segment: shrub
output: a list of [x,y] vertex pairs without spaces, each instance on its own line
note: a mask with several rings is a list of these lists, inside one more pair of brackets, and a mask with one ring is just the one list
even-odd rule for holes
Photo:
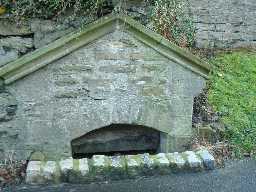
[[[103,15],[107,14],[111,12],[121,12],[126,13],[126,11],[132,11],[130,10],[118,10],[118,6],[114,8],[112,3],[120,5],[125,4],[126,0],[117,1],[103,0],[0,0],[0,5],[15,17],[17,21],[23,20],[27,18],[38,18],[49,19],[58,18],[58,16],[64,13],[68,13],[71,19],[78,15],[81,16],[85,15],[92,20]],[[155,31],[159,33],[171,41],[182,47],[189,47],[193,45],[194,41],[195,28],[191,19],[186,12],[187,1],[183,0],[144,0],[148,6],[152,7],[152,12],[147,14],[145,21],[152,20],[153,27]]]
[[219,56],[212,60],[213,70],[210,78],[209,101],[216,110],[220,112],[222,121],[226,124],[226,136],[234,146],[236,154],[249,153],[255,152],[256,148],[256,53],[247,53],[239,52]]
[[187,4],[183,1],[179,0],[155,0],[151,18],[152,18],[153,26],[155,31],[161,34],[165,37],[171,41],[175,42],[178,45],[182,47],[188,47],[192,45],[194,41],[195,28],[192,21],[189,17],[185,12]]
[[88,15],[95,15],[99,7],[103,5],[105,1],[103,0],[94,0],[96,1],[90,0],[12,0],[14,1],[6,0],[2,0],[0,3],[1,4],[7,8],[12,14],[20,19],[21,18],[33,17],[42,18],[46,19],[55,17],[61,14],[70,9],[71,10],[76,14],[76,13],[81,12]]

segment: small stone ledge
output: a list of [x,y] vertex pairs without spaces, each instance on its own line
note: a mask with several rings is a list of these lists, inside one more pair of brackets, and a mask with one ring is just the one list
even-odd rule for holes
[[26,174],[26,182],[30,184],[57,183],[65,182],[66,183],[87,183],[95,181],[116,180],[130,178],[134,178],[139,176],[162,175],[179,172],[194,171],[211,170],[215,168],[215,158],[205,149],[201,149],[195,152],[191,151],[187,151],[182,153],[161,153],[154,155],[150,155],[146,153],[137,155],[115,156],[94,155],[91,159],[76,159],[70,158],[59,161],[29,161]]

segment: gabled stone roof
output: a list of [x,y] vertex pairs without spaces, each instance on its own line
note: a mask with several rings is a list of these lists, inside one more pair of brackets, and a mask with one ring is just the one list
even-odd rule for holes
[[127,16],[118,15],[116,16],[106,16],[90,24],[79,30],[69,34],[53,42],[48,45],[22,57],[13,62],[9,63],[1,68],[0,69],[0,77],[4,79],[5,84],[11,83],[33,72],[58,59],[95,40],[115,30],[116,30],[117,23],[124,24],[122,30],[125,30],[131,33],[134,37],[152,48],[156,51],[173,61],[202,76],[207,79],[210,68],[209,64],[201,60],[187,51],[180,48],[164,38],[164,37],[154,32]]

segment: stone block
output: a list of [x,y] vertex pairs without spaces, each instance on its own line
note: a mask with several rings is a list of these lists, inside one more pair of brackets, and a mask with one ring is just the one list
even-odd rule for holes
[[191,151],[187,151],[183,153],[182,154],[183,157],[186,161],[186,166],[189,170],[194,171],[198,171],[202,170],[203,166],[203,162],[202,161],[195,153],[196,152]]
[[113,156],[109,157],[109,168],[108,177],[111,179],[116,180],[124,178],[128,177],[127,176],[126,169],[125,160],[124,156]]
[[203,162],[203,164],[205,168],[205,169],[209,170],[213,170],[215,167],[215,160],[212,154],[210,154],[208,150],[204,149],[201,149],[195,153],[200,157]]
[[61,160],[59,163],[60,171],[61,175],[61,179],[63,182],[67,182],[68,180],[69,175],[70,173],[73,169],[73,158],[67,158],[69,159]]
[[59,171],[57,167],[57,163],[54,161],[47,161],[45,165],[43,166],[42,171],[42,175],[45,180],[46,183],[59,183],[60,181],[60,175]]
[[100,87],[97,87],[93,88],[88,91],[89,93],[88,92],[89,97],[93,98],[91,99],[100,100],[105,100],[109,98],[110,98],[111,94],[111,92],[108,88]]
[[16,50],[16,51],[24,54],[25,53],[29,50],[33,48],[33,42],[32,38],[13,37],[6,37],[8,38],[4,38],[0,39],[0,47],[4,47],[10,49]]
[[115,64],[117,65],[112,64],[112,65],[110,64],[106,66],[101,66],[99,69],[99,71],[107,73],[135,73],[136,71],[136,66],[134,65],[125,65]]
[[170,163],[165,153],[159,153],[150,157],[152,158],[154,163],[153,166],[156,173],[157,171],[157,173],[162,175],[170,173]]
[[75,98],[79,97],[79,92],[77,91],[69,90],[71,91],[65,90],[61,91],[63,90],[59,91],[57,91],[55,95],[56,98],[61,99],[68,99]]
[[[73,183],[86,183],[90,182],[93,178],[92,175],[90,175],[88,159],[87,158],[84,158],[80,159],[74,159],[73,162],[74,165],[72,170],[69,175],[68,180],[68,182]],[[101,175],[98,176],[101,177]]]
[[176,172],[184,170],[185,166],[185,162],[186,163],[183,157],[177,152],[173,152],[175,153],[167,153],[166,155],[170,163],[170,166],[173,172]]
[[144,58],[144,55],[141,53],[131,53],[121,50],[106,50],[102,51],[98,51],[95,53],[96,59],[96,60],[100,61],[101,60],[113,60],[111,61],[118,60],[129,60],[134,61],[139,60]]
[[83,72],[81,73],[91,73],[93,70],[93,66],[89,65],[87,64],[89,63],[85,63],[85,65],[75,64],[72,65],[72,64],[65,65],[61,67],[57,67],[53,70],[56,72],[59,72],[61,74],[71,73],[72,74],[79,73]]
[[13,61],[19,57],[17,56],[19,56],[17,51],[16,50],[4,51],[2,47],[0,47],[0,53],[1,51],[0,56],[0,66],[2,66],[12,61]]
[[0,35],[4,36],[19,35],[28,35],[32,34],[32,33],[29,26],[28,27],[27,23],[23,23],[23,24],[18,26],[17,23],[14,22],[9,20],[10,19],[0,19]]
[[26,171],[26,183],[31,184],[39,184],[44,182],[44,181],[41,168],[42,166],[42,162],[40,161],[30,161],[28,164]]
[[154,170],[154,161],[151,157],[149,153],[144,153],[146,154],[140,154],[140,156],[142,160],[142,171],[143,175],[154,175],[155,171]]
[[126,162],[128,177],[133,178],[139,176],[143,173],[143,163],[142,159],[140,155],[128,155],[124,158],[126,158]]
[[[0,121],[3,122],[7,122],[13,119],[14,116],[15,118],[17,107],[17,102],[15,97],[10,93],[6,91],[2,91],[2,93],[0,93]],[[6,124],[5,126],[7,126]],[[8,131],[10,131],[9,129]]]
[[[192,128],[192,115],[182,116],[178,116],[178,115],[176,116],[171,116],[173,120],[174,121],[170,122],[170,125],[168,126],[172,127],[172,131],[171,129],[170,134],[175,136],[177,137],[181,136],[183,137],[188,136],[188,137],[192,135],[193,134],[192,131],[191,126]],[[186,142],[182,143],[185,144],[185,143]]]
[[79,83],[78,80],[71,77],[64,77],[64,78],[56,80],[55,83],[55,85],[62,87],[67,86],[77,85],[75,84]]
[[45,20],[33,19],[30,24],[31,30],[32,31],[34,32],[34,44],[36,48],[39,48],[50,43],[59,38],[73,31],[75,29],[71,27],[66,25],[57,24],[57,23],[50,20]]
[[155,87],[157,86],[144,86],[142,90],[142,96],[155,97],[160,97],[165,95],[164,91],[164,87],[159,86]]
[[150,66],[146,65],[144,66],[142,66],[146,69],[150,71],[155,71],[157,69],[161,68],[161,66],[157,66],[157,62],[158,63],[162,61],[164,62],[165,61],[166,63],[167,59],[165,57],[161,57],[163,56],[159,53],[151,50],[151,49],[147,49],[144,51],[143,60],[147,62],[148,61],[152,62],[150,61],[152,61],[156,63],[154,66],[154,64]]
[[[185,151],[188,146],[191,139],[191,135],[182,136],[178,135],[177,136],[175,135],[168,135],[167,140],[168,140],[167,143],[168,147],[167,145],[167,150],[165,151],[170,152],[180,152]],[[191,130],[187,131],[190,132],[190,131]]]
[[[175,95],[175,96],[172,97],[170,101],[170,105],[173,107],[170,107],[170,112],[172,115],[173,116],[183,116],[183,117],[187,116],[191,116],[193,112],[193,98],[191,97],[183,97],[179,96],[179,97]],[[191,121],[192,120],[188,121],[191,122]]]
[[103,180],[107,178],[107,176],[109,169],[109,160],[107,156],[103,155],[94,155],[90,161],[91,175],[95,180]]
[[81,174],[82,177],[88,176],[89,172],[89,168],[88,159],[86,158],[81,158],[83,159],[79,159],[79,170]]
[[30,161],[44,161],[45,159],[45,155],[41,152],[38,151],[33,153],[32,154],[30,158]]

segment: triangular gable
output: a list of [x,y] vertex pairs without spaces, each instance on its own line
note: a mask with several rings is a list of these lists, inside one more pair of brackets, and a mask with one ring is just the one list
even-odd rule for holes
[[52,43],[20,58],[13,62],[9,63],[1,68],[0,69],[0,75],[4,80],[5,84],[11,83],[27,75],[60,58],[97,39],[115,30],[118,23],[121,25],[123,24],[123,29],[129,32],[136,38],[171,60],[206,78],[207,78],[210,70],[209,64],[201,60],[187,51],[180,48],[160,35],[154,32],[127,16],[106,16],[94,22],[75,32],[69,34],[57,40]]

